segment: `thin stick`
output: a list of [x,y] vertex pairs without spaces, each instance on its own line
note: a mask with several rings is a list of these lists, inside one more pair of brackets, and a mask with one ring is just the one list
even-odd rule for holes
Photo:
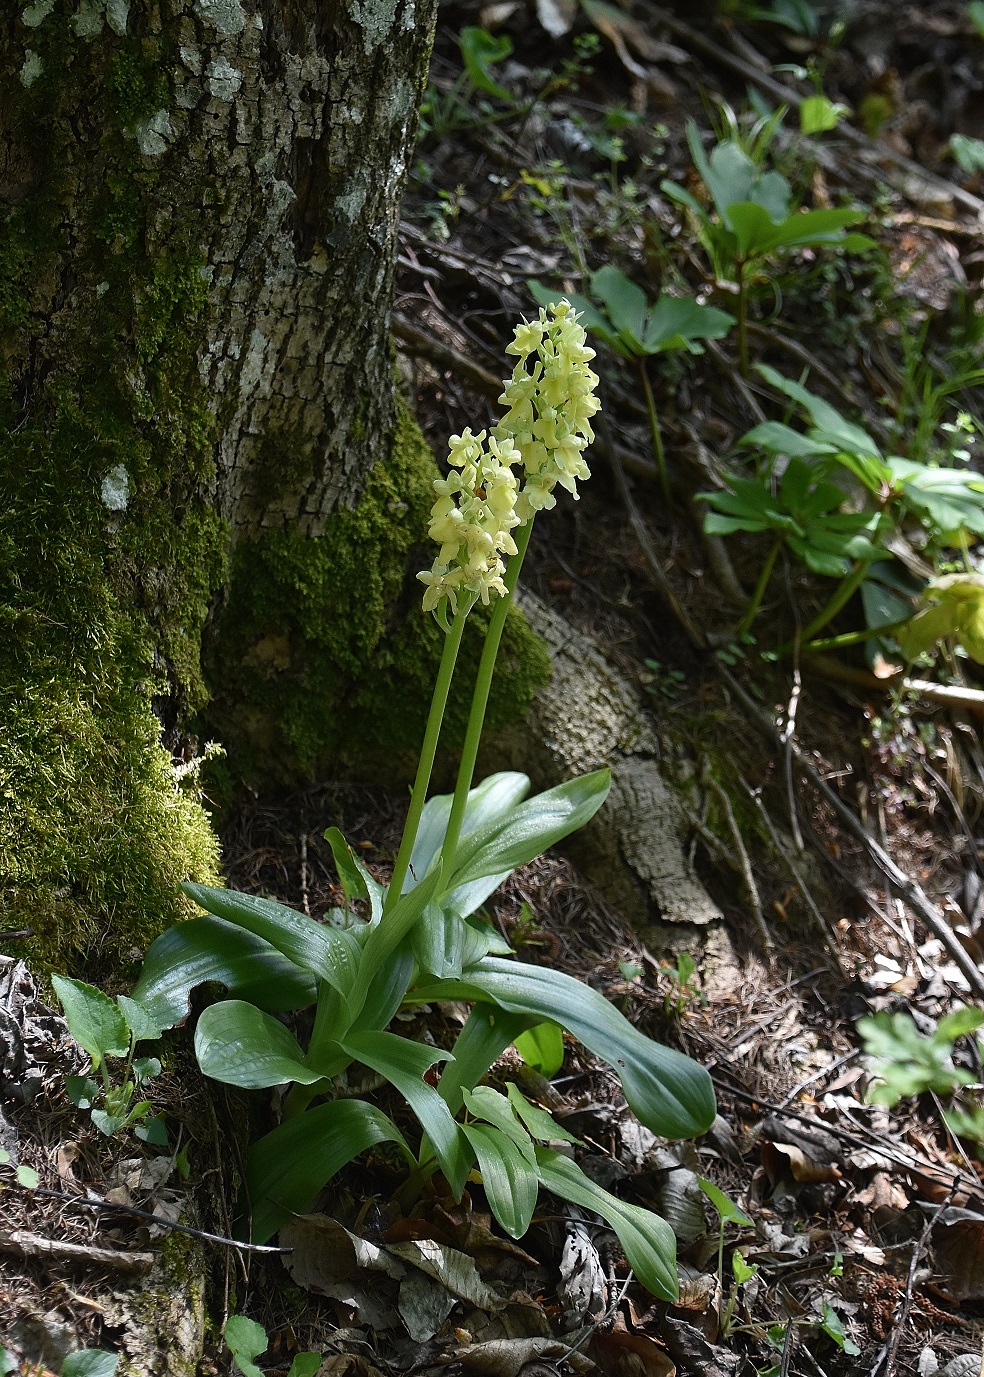
[[151,1252],[130,1252],[75,1244],[59,1240],[51,1240],[25,1230],[0,1230],[0,1251],[24,1259],[43,1259],[52,1262],[72,1262],[105,1267],[132,1274],[142,1275],[152,1270],[157,1256]]
[[871,1370],[870,1377],[876,1377],[884,1363],[885,1377],[892,1377],[898,1349],[912,1303],[918,1267],[933,1229],[944,1211],[952,1202],[957,1188],[956,1181],[954,1187],[929,1218],[912,1250],[903,1299],[890,1336],[882,1348]]
[[704,780],[718,799],[724,812],[740,860],[741,870],[751,910],[765,950],[770,953],[774,947],[773,939],[766,924],[749,856],[741,835],[728,793],[705,767]]

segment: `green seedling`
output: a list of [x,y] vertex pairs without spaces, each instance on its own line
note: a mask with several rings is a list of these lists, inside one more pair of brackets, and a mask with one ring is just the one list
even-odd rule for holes
[[921,1034],[908,1014],[882,1012],[860,1019],[857,1026],[874,1080],[866,1095],[868,1102],[894,1107],[903,1099],[930,1091],[947,1096],[959,1087],[970,1084],[976,1079],[968,1072],[954,1066],[952,1056],[954,1044],[961,1037],[984,1025],[984,1010],[963,1006],[941,1019],[932,1035]]
[[442,93],[432,84],[428,86],[420,108],[419,121],[420,136],[431,135],[439,141],[461,128],[474,122],[476,117],[468,106],[470,98],[478,92],[514,108],[515,102],[511,92],[496,79],[492,68],[512,54],[513,44],[507,35],[496,36],[479,26],[464,26],[459,33],[459,45],[464,68],[449,91]]
[[699,994],[696,963],[690,953],[682,951],[677,955],[676,966],[667,968],[672,986],[664,998],[664,1013],[679,1017]]
[[950,138],[950,151],[959,168],[969,176],[980,173],[984,173],[984,141],[970,136],[955,133]]
[[822,1314],[820,1322],[820,1329],[830,1338],[849,1356],[858,1356],[861,1351],[857,1345],[847,1337],[840,1316],[825,1300],[822,1306]]
[[799,110],[800,128],[803,134],[810,136],[830,131],[836,128],[843,118],[851,114],[851,108],[844,103],[831,101],[826,95],[819,93],[802,100]]
[[749,1267],[741,1257],[735,1265],[733,1254],[733,1273],[735,1285],[727,1305],[723,1302],[724,1276],[723,1264],[725,1229],[730,1222],[744,1228],[754,1228],[754,1222],[718,1187],[707,1179],[698,1177],[698,1185],[714,1207],[719,1217],[717,1268],[718,1312],[722,1338],[727,1338],[739,1287],[756,1273],[758,1267]]
[[[25,1189],[34,1190],[40,1185],[40,1179],[36,1170],[24,1164],[20,1164],[13,1168],[15,1178],[18,1184]],[[5,1149],[0,1148],[0,1166],[11,1167],[11,1160],[10,1153]]]
[[[661,429],[647,364],[648,358],[670,352],[684,351],[694,355],[703,352],[702,340],[724,338],[734,324],[734,317],[718,309],[700,304],[693,298],[662,294],[651,304],[642,289],[610,263],[590,275],[591,296],[601,303],[601,310],[578,294],[568,294],[568,299],[580,314],[585,327],[625,359],[636,365],[647,408],[654,454],[658,468],[664,502],[669,508],[671,501]],[[540,305],[556,296],[537,281],[531,281],[529,288]]]
[[[151,1102],[134,1098],[137,1090],[160,1074],[161,1062],[155,1057],[134,1057],[137,1042],[159,1040],[163,1027],[139,1002],[122,995],[114,1001],[90,984],[56,974],[51,978],[72,1036],[90,1056],[92,1075],[65,1079],[70,1100],[79,1108],[88,1109],[93,1123],[107,1137],[133,1125],[136,1136],[152,1145],[167,1146],[167,1134],[163,1119],[150,1114]],[[118,1081],[110,1075],[107,1058],[124,1061]],[[98,1072],[101,1082],[93,1078]]]
[[[237,1370],[244,1377],[265,1377],[264,1373],[256,1364],[255,1359],[265,1352],[269,1346],[269,1336],[261,1324],[245,1316],[232,1314],[226,1321],[223,1334]],[[314,1377],[322,1364],[322,1354],[311,1351],[295,1353],[287,1377]]]
[[791,210],[791,184],[776,171],[763,171],[746,151],[730,140],[718,143],[709,156],[705,153],[696,123],[690,119],[686,132],[694,163],[710,195],[716,215],[712,215],[686,189],[666,179],[660,185],[665,194],[693,214],[699,240],[706,251],[716,279],[735,282],[737,288],[739,364],[744,375],[748,376],[748,289],[757,265],[768,257],[808,247],[833,247],[843,252],[868,250],[875,243],[863,234],[845,234],[846,228],[866,218],[864,212],[847,209]]
[[[119,1355],[115,1355],[99,1349],[83,1349],[69,1353],[65,1358],[60,1369],[62,1377],[114,1377],[119,1363]],[[0,1348],[0,1376],[25,1371],[25,1377],[43,1377],[48,1370],[42,1363],[25,1370],[11,1352],[5,1348]]]
[[[545,1067],[555,1061],[562,1028],[615,1068],[632,1109],[651,1131],[676,1139],[705,1131],[716,1113],[710,1077],[689,1058],[644,1038],[600,993],[560,972],[510,959],[510,948],[480,915],[481,906],[511,873],[594,817],[610,789],[607,769],[576,778],[532,798],[526,775],[504,772],[472,785],[499,640],[535,515],[554,504],[553,487],[590,476],[581,456],[597,406],[584,334],[567,302],[518,327],[508,351],[519,359],[503,398],[509,408],[490,438],[467,431],[451,440],[451,476],[438,481],[429,534],[441,547],[432,569],[422,574],[424,605],[444,631],[445,641],[406,824],[389,886],[379,884],[335,829],[328,834],[347,901],[323,924],[271,900],[195,885],[184,886],[206,915],[180,924],[160,936],[148,953],[134,997],[167,1026],[186,1018],[190,991],[205,980],[225,984],[229,997],[207,1008],[198,1021],[194,1049],[205,1075],[246,1089],[288,1085],[283,1122],[250,1148],[246,1170],[253,1240],[264,1242],[294,1213],[309,1211],[324,1185],[349,1161],[382,1142],[394,1144],[409,1168],[399,1199],[409,1209],[439,1171],[456,1200],[476,1169],[496,1220],[514,1238],[525,1233],[541,1186],[607,1220],[641,1283],[665,1300],[677,1295],[674,1235],[664,1220],[603,1191],[552,1144],[570,1135],[510,1085],[506,1094],[480,1084],[495,1060],[517,1039]],[[453,795],[426,797],[465,621],[479,598],[492,604]],[[388,1028],[401,1008],[443,1001],[467,1003],[472,1009],[451,1051],[396,1034]],[[349,1093],[345,1075],[354,1062],[370,1069],[404,1096],[423,1131],[413,1146],[382,1109]],[[313,1008],[305,1047],[274,1014]]]

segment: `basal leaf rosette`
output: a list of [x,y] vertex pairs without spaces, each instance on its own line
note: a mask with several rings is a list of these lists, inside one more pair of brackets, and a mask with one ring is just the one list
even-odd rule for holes
[[596,353],[586,345],[586,335],[571,304],[565,300],[541,309],[538,319],[517,326],[507,352],[519,359],[499,401],[509,409],[493,433],[502,442],[509,442],[517,448],[527,477],[515,505],[519,520],[524,525],[540,510],[554,507],[553,489],[559,483],[577,499],[576,481],[591,477],[582,452],[595,437],[589,420],[601,407],[594,391],[599,378],[588,366]]
[[432,509],[428,535],[441,546],[432,568],[417,575],[426,586],[423,603],[424,611],[436,610],[445,596],[456,615],[460,593],[488,604],[491,595],[506,596],[503,556],[517,553],[511,531],[521,522],[516,510],[518,481],[510,466],[521,458],[517,449],[508,439],[488,438],[484,430],[475,436],[468,428],[450,439],[449,471],[448,478],[435,480],[433,485],[438,497]]

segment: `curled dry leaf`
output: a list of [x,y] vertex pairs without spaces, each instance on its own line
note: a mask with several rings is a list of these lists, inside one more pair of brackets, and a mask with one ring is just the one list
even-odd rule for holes
[[453,1355],[455,1360],[470,1370],[484,1374],[488,1377],[517,1377],[522,1368],[528,1363],[543,1359],[563,1360],[577,1373],[588,1373],[594,1368],[593,1362],[582,1353],[571,1350],[570,1346],[552,1338],[521,1338],[494,1340],[457,1349]]
[[762,1142],[761,1147],[761,1158],[763,1166],[773,1185],[779,1181],[791,1179],[800,1184],[812,1184],[837,1181],[841,1179],[841,1173],[835,1165],[818,1162],[807,1156],[803,1149],[793,1144]]

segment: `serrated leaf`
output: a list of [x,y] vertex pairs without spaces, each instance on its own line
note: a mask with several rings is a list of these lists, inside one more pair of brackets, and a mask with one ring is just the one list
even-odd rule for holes
[[141,1003],[121,994],[116,1001],[122,1013],[126,1023],[136,1042],[149,1040],[154,1041],[159,1039],[164,1028]]
[[62,1005],[69,1030],[76,1041],[91,1057],[95,1070],[107,1055],[125,1057],[130,1050],[130,1033],[123,1015],[115,1002],[95,987],[68,977],[53,975],[50,980]]
[[345,1165],[366,1150],[382,1142],[396,1143],[411,1164],[414,1159],[398,1127],[374,1106],[358,1100],[341,1100],[315,1106],[285,1121],[254,1144],[247,1158],[247,1181],[252,1209],[252,1241],[265,1243],[292,1214],[307,1213],[325,1184]]
[[261,1371],[254,1362],[256,1357],[265,1352],[269,1345],[268,1335],[262,1325],[246,1316],[234,1315],[227,1319],[223,1334],[237,1367],[244,1377],[264,1377]]
[[304,1053],[293,1034],[273,1017],[242,1001],[230,1000],[208,1007],[200,1017],[195,1036],[196,1057],[204,1074],[223,1083],[246,1088],[261,1088],[293,1082],[310,1085],[322,1079],[322,1073],[305,1064]]
[[477,1157],[483,1184],[492,1213],[505,1231],[513,1238],[522,1237],[528,1230],[536,1203],[539,1185],[537,1169],[520,1149],[515,1141],[496,1127],[477,1124],[464,1124],[462,1129]]
[[660,1299],[673,1302],[679,1295],[676,1266],[676,1244],[672,1231],[665,1221],[647,1210],[621,1201],[596,1185],[569,1159],[547,1148],[537,1147],[536,1154],[541,1183],[560,1197],[603,1217],[616,1233],[628,1262],[640,1283]]

